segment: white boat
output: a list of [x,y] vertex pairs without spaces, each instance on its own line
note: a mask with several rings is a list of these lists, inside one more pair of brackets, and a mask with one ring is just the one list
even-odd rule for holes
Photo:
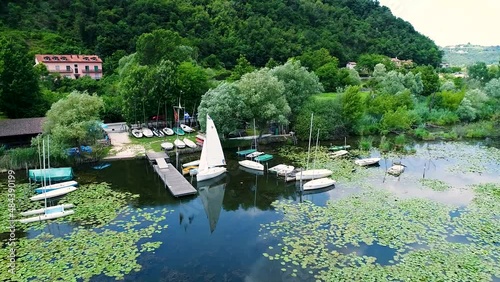
[[149,138],[154,136],[153,132],[148,128],[145,128],[145,127],[141,129],[143,136],[147,137]]
[[200,162],[200,160],[197,160],[193,161],[183,164],[182,167],[197,166],[199,166]]
[[346,150],[340,150],[329,154],[331,158],[336,158],[344,156],[350,153]]
[[59,205],[57,206],[44,208],[33,210],[28,211],[24,212],[21,212],[20,215],[24,216],[28,216],[32,215],[45,213],[48,210],[53,209],[51,208],[61,207],[65,209],[69,209],[74,207],[74,205],[72,204],[62,204],[64,205]]
[[69,187],[61,188],[59,189],[37,195],[30,198],[31,201],[35,201],[42,200],[46,198],[51,198],[67,194],[68,193],[77,190],[77,188],[73,186],[71,186]]
[[217,130],[213,121],[207,113],[206,122],[206,137],[202,149],[198,171],[197,176],[197,181],[201,181],[216,177],[226,172],[226,168],[224,167],[226,164],[225,159],[220,140],[218,134]]
[[378,163],[381,159],[382,158],[375,157],[374,158],[370,158],[358,159],[354,161],[355,164],[361,166],[367,166],[372,165]]
[[405,166],[400,164],[395,164],[397,165],[394,165],[387,170],[387,173],[392,175],[394,176],[398,176],[405,171]]
[[139,138],[143,137],[143,134],[141,130],[139,129],[132,129],[131,133],[134,137]]
[[[64,205],[60,205],[58,206],[50,207],[42,209],[42,214],[37,215],[33,217],[18,220],[20,221],[18,222],[24,223],[28,223],[46,220],[54,219],[65,216],[69,215],[74,214],[74,210],[65,210]],[[70,205],[71,207],[74,205]]]
[[165,134],[169,136],[174,135],[174,131],[170,128],[166,127],[162,129],[162,130]]
[[312,169],[310,170],[305,170],[297,173],[295,177],[295,178],[297,181],[302,180],[308,180],[326,177],[330,176],[333,172],[331,170],[325,169]]
[[282,164],[278,164],[280,165],[277,165],[268,169],[268,171],[276,173],[281,176],[291,173],[293,170],[294,172],[295,167],[293,166]]
[[241,160],[243,161],[239,161],[239,164],[244,167],[255,170],[262,171],[264,170],[264,165],[255,161],[247,160]]
[[35,189],[35,192],[39,194],[42,193],[51,191],[71,186],[75,186],[79,184],[77,182],[72,180],[73,181],[68,181],[54,184],[41,187]]
[[164,142],[160,144],[162,149],[167,150],[172,150],[174,148],[174,144],[171,142]]
[[185,124],[181,124],[180,126],[184,132],[191,133],[189,132],[194,132],[195,130],[187,125]]
[[259,156],[264,154],[264,152],[256,151],[254,152],[253,152],[249,154],[246,155],[246,158],[248,158],[252,159]]
[[182,140],[178,139],[174,140],[174,142],[175,147],[176,147],[180,149],[185,148],[186,146],[186,145]]
[[197,147],[196,143],[191,140],[187,138],[185,138],[181,141],[183,141],[187,147],[191,148],[195,148]]
[[336,181],[327,177],[323,177],[323,178],[316,179],[308,181],[308,182],[303,185],[303,189],[304,191],[309,190],[319,189],[331,186],[335,184],[337,182]]

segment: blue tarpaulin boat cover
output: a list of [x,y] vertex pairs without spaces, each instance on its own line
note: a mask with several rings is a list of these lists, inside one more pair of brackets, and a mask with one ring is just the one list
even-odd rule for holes
[[43,169],[30,169],[29,172],[29,176],[31,180],[37,182],[41,182],[45,176],[47,180],[51,179],[50,180],[55,182],[66,181],[72,180],[74,176],[73,171],[71,167],[63,167],[61,168],[55,168],[45,169],[45,173]]

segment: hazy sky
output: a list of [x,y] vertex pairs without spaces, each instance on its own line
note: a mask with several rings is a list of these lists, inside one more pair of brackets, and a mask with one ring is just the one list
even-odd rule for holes
[[500,0],[379,0],[379,4],[389,7],[394,15],[410,22],[417,31],[433,40],[439,46],[462,44],[470,43],[480,45],[500,45]]

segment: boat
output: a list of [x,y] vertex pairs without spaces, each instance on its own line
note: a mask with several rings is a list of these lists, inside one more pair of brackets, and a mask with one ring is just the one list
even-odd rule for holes
[[33,217],[18,220],[20,221],[18,222],[25,223],[37,222],[40,221],[54,219],[69,215],[74,214],[74,210],[67,210],[66,211],[63,205],[55,206],[42,209],[44,213]]
[[351,148],[351,146],[349,145],[340,145],[338,146],[332,146],[328,148],[329,151],[333,151],[346,150]]
[[197,160],[193,161],[183,164],[182,167],[195,166],[199,166],[200,162],[200,160]]
[[154,136],[158,137],[162,137],[164,136],[163,132],[157,129],[158,128],[153,128],[152,131],[154,135]]
[[328,155],[332,158],[338,158],[346,155],[350,153],[346,150],[340,150],[333,153],[331,153]]
[[283,176],[292,172],[293,170],[294,172],[295,167],[293,166],[282,164],[278,164],[280,165],[277,165],[268,169],[269,172],[272,172],[277,174],[278,175]]
[[236,152],[238,156],[245,156],[252,153],[258,151],[255,149],[248,149],[239,151]]
[[197,177],[197,181],[201,181],[216,177],[226,172],[226,168],[224,167],[226,164],[225,159],[220,140],[218,134],[217,130],[213,121],[207,113],[206,120],[206,137],[202,149]]
[[313,179],[326,177],[330,176],[333,172],[331,170],[325,169],[313,169],[309,170],[305,170],[297,173],[295,177],[295,178],[297,181],[302,180],[309,180]]
[[174,148],[174,144],[171,142],[164,142],[160,144],[161,148],[165,150],[172,150]]
[[92,168],[97,170],[101,170],[106,168],[112,165],[109,163],[102,163],[100,164],[92,167]]
[[196,130],[192,128],[185,124],[180,124],[180,126],[184,132],[189,133],[193,132]]
[[368,158],[358,159],[354,161],[355,164],[361,166],[367,166],[377,164],[381,159],[382,158],[375,157],[373,158]]
[[42,193],[38,195],[36,195],[30,198],[31,201],[35,201],[42,200],[47,198],[51,198],[64,195],[73,191],[77,190],[77,188],[73,186],[69,186],[69,187],[62,188],[48,192]]
[[[192,166],[187,166],[182,168],[182,174],[185,175],[189,174],[192,175],[196,175],[197,173],[198,166],[196,165],[190,165]],[[196,172],[191,172],[194,170],[196,170]]]
[[195,148],[197,147],[196,143],[191,140],[187,138],[183,138],[183,140],[182,140],[185,144],[187,147],[191,148]]
[[174,142],[175,147],[176,147],[180,149],[185,148],[186,146],[186,145],[182,140],[178,139],[174,140]]
[[303,185],[303,190],[312,190],[325,188],[333,185],[337,182],[336,181],[327,177],[322,177],[324,178],[320,178],[308,181],[308,182]]
[[175,134],[173,130],[170,128],[166,127],[161,130],[168,136],[174,135]]
[[181,129],[183,128],[177,127],[175,127],[171,130],[173,130],[175,134],[180,136],[185,135],[185,132]]
[[253,152],[249,154],[248,154],[244,157],[252,159],[259,156],[264,154],[264,152],[256,151],[254,152]]
[[45,213],[47,209],[49,209],[57,207],[61,207],[67,209],[73,208],[75,206],[72,204],[65,204],[61,205],[50,207],[33,210],[28,211],[19,213],[22,216],[28,216],[32,215]]
[[226,183],[221,183],[221,184],[209,186],[198,186],[199,194],[204,207],[205,212],[207,216],[209,222],[210,232],[213,233],[216,227],[220,214],[224,197]]
[[141,130],[139,129],[132,129],[131,132],[132,135],[137,138],[142,138],[143,136],[143,134]]
[[52,182],[56,182],[67,181],[72,180],[74,176],[73,171],[71,167],[63,167],[59,168],[37,169],[30,169],[28,173],[29,177],[32,181],[38,182],[42,182],[42,181],[44,177],[48,180]]
[[261,162],[268,161],[272,159],[273,159],[273,155],[269,154],[265,154],[258,156],[253,159],[256,161]]
[[284,174],[284,178],[286,182],[295,181],[296,181],[296,175],[300,173],[300,172],[304,170],[301,168],[295,168],[294,170],[288,173]]
[[205,139],[205,136],[201,134],[198,134],[196,137],[196,144],[200,146],[203,146],[203,143]]
[[79,185],[78,184],[77,182],[72,180],[73,181],[68,181],[54,184],[41,187],[35,189],[35,192],[38,194],[55,190],[67,187]]
[[260,175],[260,176],[264,175],[264,170],[259,170],[246,167],[240,165],[239,168],[241,170],[254,175]]
[[151,129],[144,127],[141,129],[143,136],[150,138],[154,136],[153,131],[149,130]]
[[394,176],[398,176],[405,171],[405,166],[401,164],[396,164],[392,166],[387,170],[387,173],[392,175]]
[[243,161],[239,161],[240,166],[242,166],[251,169],[260,171],[264,171],[264,165],[258,162],[250,160],[241,160]]

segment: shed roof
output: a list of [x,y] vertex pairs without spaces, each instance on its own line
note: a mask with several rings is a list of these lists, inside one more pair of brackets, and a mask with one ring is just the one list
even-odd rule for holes
[[35,118],[28,118],[14,119],[0,120],[0,137],[4,137],[26,135],[30,135],[42,133],[42,125],[46,117],[37,117]]

